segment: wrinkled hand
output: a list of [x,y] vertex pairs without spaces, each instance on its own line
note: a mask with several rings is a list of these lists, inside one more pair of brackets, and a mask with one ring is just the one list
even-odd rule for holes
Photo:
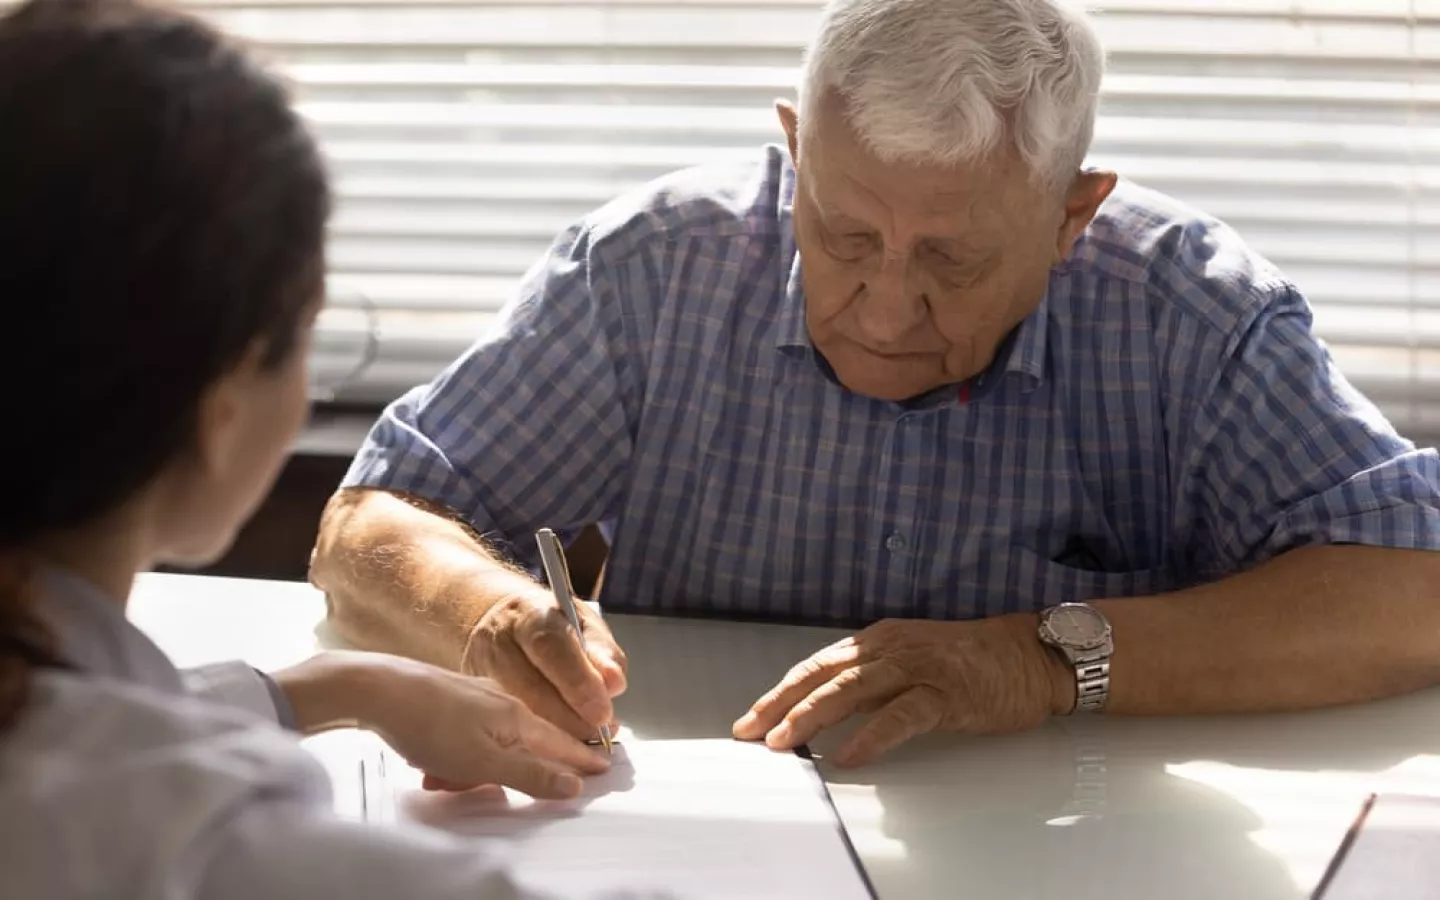
[[581,740],[594,738],[600,725],[614,725],[613,699],[626,688],[626,657],[601,619],[586,603],[576,603],[589,652],[582,652],[568,620],[551,595],[541,587],[533,593],[494,604],[474,627],[464,653],[462,671],[491,677],[540,716]]
[[[1073,675],[1038,641],[1034,616],[1006,616],[983,620],[960,622],[884,620],[820,651],[795,667],[734,725],[734,737],[743,740],[763,739],[774,749],[790,749],[806,743],[822,731],[861,711],[875,713],[831,758],[842,768],[867,764],[912,737],[937,729],[982,733],[1016,731],[1034,727],[1073,701]],[[1067,676],[1071,698],[1065,700]]]
[[487,784],[506,785],[543,800],[575,797],[582,789],[580,775],[600,774],[610,767],[607,758],[540,717],[490,679],[469,676],[408,660],[390,659],[386,681],[377,683],[373,701],[369,703],[359,724],[377,733],[413,766],[425,773],[426,789],[463,790]]

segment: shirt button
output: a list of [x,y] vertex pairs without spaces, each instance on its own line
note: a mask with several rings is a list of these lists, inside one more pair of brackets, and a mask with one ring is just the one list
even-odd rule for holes
[[905,537],[898,533],[892,533],[886,538],[885,546],[892,552],[898,552],[902,551],[906,548],[907,544]]

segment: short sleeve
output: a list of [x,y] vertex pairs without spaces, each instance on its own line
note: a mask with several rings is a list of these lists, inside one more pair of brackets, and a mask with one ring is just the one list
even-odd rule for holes
[[563,234],[525,277],[491,334],[479,341],[431,383],[414,389],[388,407],[371,431],[343,481],[346,486],[369,486],[417,496],[456,511],[487,539],[529,558],[529,540],[521,540],[541,526],[567,531],[613,517],[627,483],[639,397],[623,316],[592,262],[587,232],[577,227]]
[[1312,330],[1309,304],[1291,287],[1278,288],[1238,339],[1200,402],[1181,484],[1188,497],[1181,508],[1198,511],[1189,553],[1199,575],[1215,576],[1245,569],[1299,546],[1344,543],[1411,549],[1440,549],[1440,464],[1433,449],[1423,451],[1398,435],[1379,410],[1347,381]]

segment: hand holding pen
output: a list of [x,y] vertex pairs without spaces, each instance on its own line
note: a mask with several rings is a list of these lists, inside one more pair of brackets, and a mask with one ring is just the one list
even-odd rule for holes
[[[599,614],[571,597],[574,619],[551,589],[521,576],[513,576],[514,591],[506,600],[492,604],[474,625],[462,653],[461,668],[463,673],[490,677],[531,710],[581,741],[596,739],[599,726],[614,722],[613,698],[626,688],[626,657]],[[576,637],[574,621],[579,621],[583,629],[584,645]],[[556,575],[556,583],[569,589],[569,580]],[[557,556],[563,570],[563,555]]]
[[[543,568],[557,603],[572,627],[582,653],[587,652],[584,628],[580,620],[573,593],[573,588],[561,541],[554,531],[543,527],[536,536]],[[600,742],[608,753],[612,751],[612,735],[608,724],[601,723],[598,730]]]

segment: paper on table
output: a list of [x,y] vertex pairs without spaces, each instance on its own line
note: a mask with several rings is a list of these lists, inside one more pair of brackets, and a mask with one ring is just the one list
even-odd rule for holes
[[872,895],[812,763],[793,754],[728,740],[645,741],[622,731],[610,773],[588,780],[583,795],[572,801],[535,801],[519,793],[493,788],[458,795],[418,792],[420,774],[390,754],[381,762],[372,757],[370,769],[382,768],[395,802],[377,794],[374,774],[365,775],[367,819],[393,816],[504,844],[503,855],[529,885],[551,890],[597,892],[642,887],[685,898],[778,898],[823,897],[840,900],[868,900]]

